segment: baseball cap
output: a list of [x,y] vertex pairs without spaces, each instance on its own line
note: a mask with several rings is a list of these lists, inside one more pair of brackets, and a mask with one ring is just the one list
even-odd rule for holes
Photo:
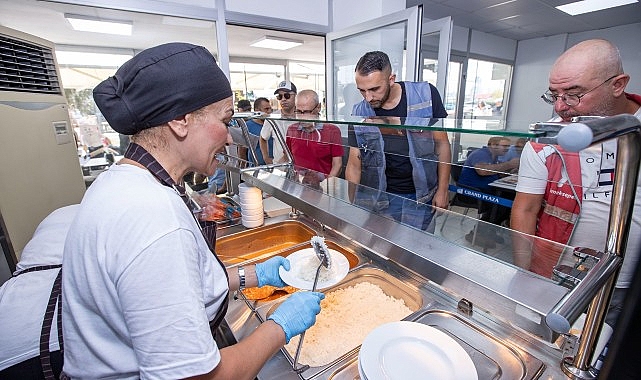
[[297,91],[296,87],[292,82],[288,81],[281,81],[278,85],[276,90],[275,90],[274,94],[277,94],[279,90],[285,90],[289,92],[292,92],[297,93]]

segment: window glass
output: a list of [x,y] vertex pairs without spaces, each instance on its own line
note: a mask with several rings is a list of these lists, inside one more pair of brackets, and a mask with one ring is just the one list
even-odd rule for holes
[[291,61],[289,64],[289,68],[291,80],[297,87],[298,91],[305,89],[314,89],[323,103],[322,111],[324,115],[325,109],[325,98],[326,94],[325,87],[325,65],[323,64],[306,62],[299,62]]
[[397,82],[406,80],[406,51],[405,43],[407,31],[407,20],[358,34],[345,37],[332,41],[332,53],[334,57],[334,67],[330,68],[335,74],[333,79],[334,95],[333,103],[335,108],[330,113],[334,115],[349,115],[354,104],[362,99],[354,84],[354,72],[356,64],[361,56],[368,51],[383,50],[387,53],[390,59],[393,73],[395,73]]
[[[252,63],[230,62],[230,79],[232,90],[234,94],[234,104],[241,99],[249,99],[253,106],[253,102],[256,98],[263,97],[269,99],[273,108],[278,110],[278,103],[274,97],[274,90],[279,81],[283,80],[285,73],[285,66],[282,64],[260,64]],[[293,82],[298,86],[297,82]]]
[[505,64],[474,59],[469,59],[466,78],[463,114],[463,119],[472,119],[471,125],[475,129],[487,129],[491,130],[500,129],[504,129],[504,122],[505,118],[504,105],[505,97],[511,76],[512,66]]

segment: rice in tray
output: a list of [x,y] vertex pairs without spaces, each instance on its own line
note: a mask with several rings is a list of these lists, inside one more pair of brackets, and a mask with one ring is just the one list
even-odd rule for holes
[[[380,287],[369,282],[361,282],[354,285],[327,293],[325,298],[321,303],[322,310],[317,316],[316,323],[306,333],[298,363],[307,364],[313,367],[326,365],[362,344],[364,339],[373,329],[382,324],[400,320],[412,313],[403,300],[386,295]],[[294,358],[300,336],[295,336],[285,347],[289,354]]]

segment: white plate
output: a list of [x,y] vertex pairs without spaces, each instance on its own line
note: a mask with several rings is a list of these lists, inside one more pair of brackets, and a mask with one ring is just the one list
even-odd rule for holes
[[[279,273],[283,281],[287,284],[294,287],[305,290],[310,290],[313,288],[314,276],[320,262],[315,253],[313,248],[309,247],[295,252],[286,257],[290,260],[290,270],[286,271],[280,266]],[[349,262],[343,254],[333,249],[328,249],[331,263],[329,269],[322,267],[316,290],[327,288],[336,284],[342,280],[346,276],[349,271]],[[305,269],[305,273],[300,272]]]
[[478,375],[475,367],[469,355],[455,340],[439,330],[424,324],[406,321],[402,321],[384,324],[373,330],[364,340],[359,353],[359,362],[362,371],[368,380],[394,380],[417,379],[461,380],[478,380]]
[[364,373],[361,367],[360,362],[359,360],[357,363],[358,364],[358,368],[359,376],[361,380],[368,380],[368,379]]

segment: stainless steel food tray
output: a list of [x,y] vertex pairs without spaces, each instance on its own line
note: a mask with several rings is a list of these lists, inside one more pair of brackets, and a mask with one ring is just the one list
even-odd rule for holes
[[[423,307],[424,301],[418,288],[411,285],[400,280],[393,275],[375,267],[366,264],[351,271],[343,281],[335,286],[327,289],[322,292],[329,293],[333,291],[355,285],[362,282],[369,282],[380,287],[386,295],[403,300],[408,308],[414,312],[407,317],[413,316],[415,312],[419,310]],[[339,354],[337,358],[330,363],[319,367],[311,367],[300,374],[303,379],[311,379],[326,371],[333,366],[350,358],[358,353],[359,345],[346,352]],[[259,317],[264,320],[279,306],[282,300],[280,300],[257,310]],[[293,367],[294,360],[284,347],[281,351]],[[340,333],[340,324],[336,328]]]
[[[498,338],[469,322],[462,317],[452,312],[441,310],[424,310],[414,314],[412,320],[435,328],[445,333],[459,343],[472,359],[478,374],[478,380],[497,380],[538,379],[545,368],[543,362],[524,351],[513,346],[507,342]],[[346,364],[338,369],[328,378],[334,380],[353,380],[359,378],[358,367],[358,358],[355,357],[345,363]]]

